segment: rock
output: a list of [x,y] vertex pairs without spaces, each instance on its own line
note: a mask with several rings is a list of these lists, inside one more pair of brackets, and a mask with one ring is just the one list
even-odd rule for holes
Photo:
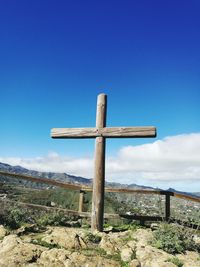
[[186,251],[186,253],[184,254],[175,255],[183,262],[184,262],[184,267],[200,267],[200,257],[199,253],[190,251]]
[[87,245],[85,241],[84,241],[82,237],[77,234],[76,233],[74,240],[74,248],[77,249],[83,248],[87,248]]
[[164,263],[160,262],[152,262],[152,264],[150,265],[145,265],[145,267],[178,267],[174,264],[169,262],[162,262]]
[[[89,256],[89,257],[84,255],[79,252],[75,252],[71,254],[70,257],[71,262],[77,264],[74,266],[79,267],[120,267],[121,265],[117,262],[113,260],[106,259],[100,256],[93,257]],[[71,266],[70,264],[69,267]]]
[[28,224],[24,226],[23,226],[18,229],[17,229],[15,233],[19,236],[23,235],[30,232],[34,233],[39,232],[39,229],[37,225],[35,224]]
[[42,247],[32,244],[27,243],[23,243],[21,239],[15,235],[10,235],[5,237],[4,238],[4,239],[0,245],[0,266],[3,267],[10,267],[23,266],[23,264],[27,263],[36,262],[38,258],[39,258],[41,254],[46,248]]
[[57,244],[67,249],[74,249],[74,248],[78,249],[82,248],[86,248],[87,246],[82,236],[83,236],[83,231],[79,228],[71,228],[55,227],[51,227],[44,235],[44,236],[42,239],[42,241],[44,241],[50,244]]
[[133,254],[133,252],[131,248],[124,248],[121,250],[121,254],[119,255],[121,255],[121,259],[126,262],[132,261],[131,260],[131,258]]
[[[101,239],[100,243],[94,243],[87,238],[91,233],[87,230],[79,228],[49,227],[47,231],[41,235],[35,234],[34,233],[21,235],[21,237],[12,234],[4,237],[0,244],[0,267],[71,267],[120,267],[119,254],[128,267],[178,267],[168,260],[176,256],[174,256],[152,246],[148,243],[152,238],[152,231],[148,229],[140,229],[136,231],[131,231],[103,233],[95,233],[102,238]],[[184,254],[175,255],[184,263],[183,267],[200,267],[199,253],[188,251]],[[52,244],[59,244],[62,248],[57,247],[51,249],[47,248],[45,243],[39,242],[40,240]],[[38,240],[38,244],[32,244],[33,239]],[[5,233],[4,228],[0,227],[4,235]],[[118,261],[114,260],[113,256],[117,256]]]
[[102,235],[102,238],[100,244],[99,242],[99,247],[103,249],[108,253],[106,254],[112,255],[121,252],[121,250],[125,243],[123,240],[127,238],[131,233],[131,231],[124,231],[126,232],[110,233]]
[[105,228],[104,227],[104,232],[107,233],[112,232],[113,228],[113,226],[109,226]]
[[134,233],[134,237],[137,241],[137,245],[140,246],[144,246],[148,244],[150,240],[151,241],[153,239],[153,235],[152,231],[148,229],[149,230],[143,229],[139,229]]
[[55,207],[56,205],[56,203],[52,201],[51,200],[50,205],[51,207]]
[[200,245],[200,236],[198,235],[194,235],[193,239],[195,243]]
[[2,239],[7,235],[7,231],[3,225],[0,225],[0,239]]
[[159,228],[159,224],[157,223],[151,223],[150,227],[152,231],[157,230]]
[[76,221],[69,221],[67,224],[71,227],[80,227],[81,225],[80,221],[78,220]]
[[[169,254],[161,250],[155,248],[148,245],[144,246],[143,245],[141,246],[137,246],[136,253],[136,258],[141,262],[143,267],[161,267],[170,256]],[[166,266],[170,265],[166,262],[167,265]],[[166,265],[162,266],[164,267]]]
[[68,266],[75,267],[75,263],[74,265],[69,259],[69,255],[72,253],[63,249],[57,249],[55,248],[47,251],[45,251],[43,252],[40,257],[37,261],[38,266],[44,266],[57,267],[61,267]]
[[129,267],[141,267],[141,266],[140,262],[136,259],[132,260],[129,264]]
[[112,260],[109,260],[99,256],[93,257],[95,256],[86,256],[84,255],[80,252],[76,252],[70,253],[72,252],[62,249],[51,249],[51,250],[43,252],[37,262],[38,266],[63,267],[101,267],[120,267],[119,263]]
[[137,242],[135,240],[131,240],[127,242],[127,246],[131,248],[134,253],[136,250],[137,244],[136,246]]

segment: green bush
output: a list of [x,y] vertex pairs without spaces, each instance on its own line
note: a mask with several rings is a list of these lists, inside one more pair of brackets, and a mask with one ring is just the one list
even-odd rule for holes
[[101,237],[97,235],[93,234],[90,232],[86,235],[86,238],[85,239],[90,242],[96,244],[97,244],[101,241]]
[[169,258],[171,259],[166,260],[166,262],[170,262],[177,266],[178,267],[182,267],[184,264],[183,263],[179,258],[175,257],[173,258]]
[[68,216],[62,212],[55,212],[51,213],[47,213],[42,216],[38,219],[37,219],[36,223],[40,226],[48,226],[46,225],[55,226],[70,226],[70,221],[74,220],[72,219],[77,219],[72,216]]
[[154,235],[153,241],[150,243],[157,248],[162,249],[167,252],[172,254],[179,253],[183,253],[187,250],[191,250],[198,251],[199,249],[198,245],[196,244],[195,243],[192,236],[193,236],[193,232],[189,229],[185,228],[182,226],[169,224],[165,223],[161,223],[156,231],[153,232],[153,237]]
[[66,217],[61,213],[55,212],[53,213],[47,213],[42,216],[37,220],[37,224],[42,226],[53,225],[57,226],[60,225],[65,225],[66,221]]
[[26,213],[18,208],[14,208],[9,210],[7,216],[5,216],[4,221],[5,225],[12,229],[16,229],[22,226],[22,225],[25,221],[26,217]]

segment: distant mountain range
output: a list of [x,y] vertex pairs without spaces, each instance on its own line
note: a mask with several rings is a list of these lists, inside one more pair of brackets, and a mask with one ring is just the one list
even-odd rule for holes
[[[71,175],[64,173],[45,172],[41,172],[24,168],[20,166],[12,166],[8,164],[0,162],[0,171],[2,171],[14,173],[27,175],[35,177],[46,178],[55,180],[68,183],[76,184],[91,185],[92,183],[92,179],[90,179],[78,176]],[[134,184],[124,184],[118,183],[106,182],[106,186],[109,187],[119,188],[140,189],[149,189],[153,190],[158,189],[160,190],[160,188],[155,188],[147,186]],[[20,180],[8,177],[4,175],[0,175],[0,182],[3,183],[7,182],[10,183],[22,184],[29,185],[33,185],[33,183],[29,181]],[[200,192],[196,193],[183,192],[175,190],[176,189],[170,188],[169,187],[168,191],[179,193],[183,193],[189,195],[195,196],[199,196],[200,198]],[[41,187],[46,187],[46,185],[45,185]]]
[[[44,172],[34,171],[36,170],[31,170],[24,168],[20,166],[12,166],[8,164],[2,163],[0,161],[0,171],[2,171],[14,173],[27,175],[35,177],[46,178],[56,180],[58,180],[62,182],[71,183],[78,183],[87,185],[91,184],[92,180],[90,179],[85,178],[77,176],[70,175],[65,173]],[[0,182],[2,178],[0,176]],[[13,180],[15,179],[9,178]]]

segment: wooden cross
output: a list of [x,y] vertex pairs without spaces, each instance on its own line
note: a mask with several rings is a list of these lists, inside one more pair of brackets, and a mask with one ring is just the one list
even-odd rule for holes
[[93,230],[103,231],[104,204],[104,196],[105,174],[105,144],[106,138],[127,138],[156,137],[156,128],[151,126],[145,127],[106,127],[106,119],[107,99],[107,95],[103,94],[98,95],[97,103],[96,124],[96,128],[55,128],[51,130],[51,138],[96,138],[95,149],[95,162],[93,186],[92,205],[91,226]]

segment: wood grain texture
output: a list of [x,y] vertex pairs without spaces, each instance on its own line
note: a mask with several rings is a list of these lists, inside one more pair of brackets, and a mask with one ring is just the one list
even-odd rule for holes
[[79,207],[78,211],[81,212],[83,212],[84,196],[84,191],[80,190],[79,197]]
[[[103,231],[104,206],[104,198],[105,176],[105,138],[103,137],[96,137],[95,144],[95,158],[93,186],[92,201],[91,227],[92,231]],[[107,99],[106,95],[102,94],[98,95],[97,103],[96,122],[96,126],[98,129],[106,126],[106,111]]]
[[186,195],[179,193],[174,193],[173,196],[179,198],[187,200],[191,200],[191,201],[200,203],[200,197],[195,197]]
[[94,138],[98,137],[113,138],[138,138],[155,137],[156,135],[156,128],[152,126],[147,126],[145,127],[110,127],[82,128],[53,128],[51,131],[51,137],[54,138]]
[[96,128],[102,128],[106,126],[106,121],[107,105],[107,95],[103,94],[99,94],[97,99],[97,103],[96,120]]
[[98,129],[94,128],[53,128],[51,131],[51,137],[54,138],[94,138],[101,135],[98,133]]
[[170,217],[170,195],[168,194],[166,194],[165,199],[165,220],[168,221]]
[[152,126],[148,126],[144,127],[110,127],[99,129],[100,134],[104,137],[121,138],[126,138],[131,137],[129,138],[150,137],[155,137],[156,135],[156,128]]

